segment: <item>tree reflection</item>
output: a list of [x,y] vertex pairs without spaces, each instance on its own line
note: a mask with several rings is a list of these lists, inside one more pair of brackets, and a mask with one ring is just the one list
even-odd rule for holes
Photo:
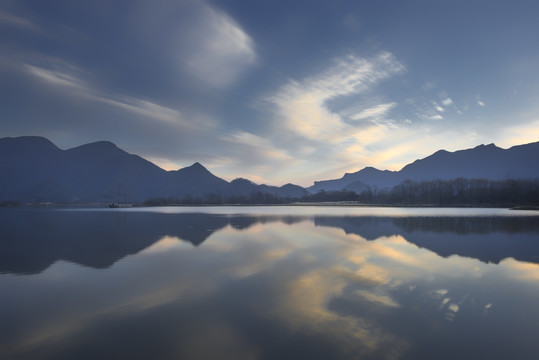
[[456,255],[476,258],[482,261],[498,263],[508,257],[523,261],[539,263],[539,244],[536,240],[539,230],[539,219],[533,216],[521,217],[421,217],[417,216],[401,217],[341,216],[224,215],[201,213],[178,213],[174,214],[150,212],[71,211],[32,209],[3,210],[0,222],[0,273],[39,273],[57,261],[62,260],[96,268],[106,268],[128,255],[135,254],[157,242],[165,236],[176,237],[198,247],[215,232],[230,226],[238,231],[250,229],[253,225],[278,222],[292,226],[301,221],[311,221],[317,226],[332,227],[342,229],[348,234],[355,234],[370,240],[375,240],[383,236],[400,235],[410,242],[444,256]]

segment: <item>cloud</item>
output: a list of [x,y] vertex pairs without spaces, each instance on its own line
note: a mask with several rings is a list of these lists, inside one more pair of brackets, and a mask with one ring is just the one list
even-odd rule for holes
[[32,75],[50,84],[74,95],[91,100],[97,101],[140,116],[144,118],[149,118],[170,123],[182,122],[181,114],[176,110],[163,106],[151,101],[120,94],[107,94],[96,89],[79,77],[72,73],[75,67],[63,65],[65,69],[47,69],[30,65],[25,65],[27,72]]
[[244,131],[236,131],[223,138],[223,140],[242,146],[242,150],[246,150],[246,156],[252,155],[256,152],[262,154],[265,159],[273,159],[281,161],[292,159],[283,151],[274,147],[269,141],[251,133]]
[[442,103],[444,106],[448,106],[452,104],[453,104],[453,100],[451,98],[447,98],[443,100],[442,99]]
[[495,141],[497,145],[504,147],[509,147],[520,144],[524,144],[539,141],[539,120],[534,120],[526,117],[525,121],[516,123],[511,123],[507,126],[500,129],[499,134],[496,135]]
[[442,120],[443,118],[443,116],[439,114],[429,114],[425,115],[421,115],[422,118],[428,120]]
[[222,157],[217,159],[216,165],[226,167],[228,171],[232,170],[236,175],[248,178],[257,182],[265,182],[265,175],[270,173],[274,175],[279,173],[286,167],[291,165],[295,160],[287,151],[276,146],[269,140],[243,130],[236,130],[223,136],[218,140],[223,142],[227,152]]
[[484,102],[480,100],[478,100],[477,103],[479,106],[484,107],[486,106]]
[[[268,114],[264,136],[265,140],[292,160],[268,167],[262,175],[272,179],[280,178],[288,182],[287,176],[294,176],[294,182],[306,185],[312,183],[312,178],[321,175],[314,173],[323,169],[325,175],[333,171],[349,170],[350,163],[357,164],[359,156],[364,157],[369,143],[387,135],[387,130],[396,130],[395,121],[384,118],[398,103],[379,97],[374,102],[371,95],[368,100],[361,100],[359,96],[373,91],[382,82],[404,72],[406,68],[389,52],[382,52],[370,58],[348,55],[334,59],[328,67],[319,72],[301,79],[289,79],[274,91],[258,98],[255,104],[256,108]],[[333,106],[340,102],[340,107]],[[350,106],[351,101],[356,105]]]
[[216,87],[225,87],[232,84],[246,67],[253,64],[257,58],[254,43],[250,36],[227,14],[205,5],[201,10],[198,21],[191,29],[184,29],[188,34],[188,40],[191,45],[188,50],[188,54],[184,57],[184,61],[190,74],[207,84]]
[[377,119],[385,116],[390,110],[394,108],[397,104],[395,101],[390,103],[386,103],[377,105],[363,110],[355,114],[350,116],[351,121],[352,120]]
[[[336,98],[359,94],[368,90],[384,80],[404,71],[404,67],[390,52],[384,52],[373,58],[367,59],[352,55],[337,59],[331,67],[319,74],[307,78],[301,81],[291,80],[280,88],[276,93],[266,98],[265,101],[276,107],[276,117],[288,130],[308,139],[326,142],[339,142],[348,137],[352,129],[339,114],[330,110],[327,106],[327,102]],[[359,116],[379,114],[390,109],[394,105],[382,104]]]
[[10,14],[3,12],[0,11],[0,24],[4,24],[10,26],[27,29],[33,30],[36,29],[35,25],[31,22],[26,19]]
[[28,72],[33,75],[53,85],[68,88],[68,90],[77,89],[77,90],[86,91],[88,90],[88,85],[83,81],[79,78],[66,72],[55,70],[46,69],[26,64],[25,66]]

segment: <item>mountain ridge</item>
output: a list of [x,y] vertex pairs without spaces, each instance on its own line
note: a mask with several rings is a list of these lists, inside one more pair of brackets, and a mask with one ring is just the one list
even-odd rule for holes
[[292,187],[285,185],[278,187],[265,185],[235,186],[223,179],[216,176],[198,162],[177,170],[168,171],[137,155],[128,153],[109,141],[98,141],[63,150],[59,148],[46,138],[37,136],[0,138],[0,201],[18,201],[36,203],[48,202],[59,203],[93,203],[142,202],[152,198],[180,199],[190,197],[203,199],[212,196],[216,199],[233,195],[246,197],[256,193],[268,193],[279,198],[300,197],[309,193],[299,186]]
[[406,180],[418,181],[441,180],[449,180],[459,178],[483,178],[491,180],[520,179],[530,179],[539,178],[539,141],[526,144],[516,145],[506,149],[499,148],[493,143],[486,145],[482,144],[473,148],[454,151],[440,150],[424,158],[416,160],[406,165],[399,171],[380,170],[370,166],[353,173],[346,173],[338,179],[315,181],[313,185],[307,188],[311,193],[322,191],[335,191],[344,190],[350,185],[358,181],[372,188],[380,188],[393,187]]
[[306,189],[297,185],[288,183],[280,187],[255,183],[247,179],[239,178],[229,182],[215,175],[198,162],[184,168],[168,171],[137,155],[128,153],[109,141],[98,141],[63,150],[46,138],[37,136],[0,138],[0,202],[17,201],[36,203],[48,202],[59,203],[114,203],[118,202],[133,203],[155,198],[164,199],[195,199],[202,202],[210,198],[217,203],[224,201],[249,201],[257,203],[266,203],[285,198],[298,199],[322,191],[350,191],[358,194],[365,190],[373,190],[394,187],[405,180],[420,181],[437,179],[442,180],[461,178],[483,178],[491,180],[510,179],[539,179],[539,142],[517,145],[507,149],[498,148],[495,144],[479,145],[473,148],[454,151],[439,150],[427,157],[415,160],[398,171],[381,170],[368,166],[356,172],[346,173],[339,179],[315,181],[313,186]]

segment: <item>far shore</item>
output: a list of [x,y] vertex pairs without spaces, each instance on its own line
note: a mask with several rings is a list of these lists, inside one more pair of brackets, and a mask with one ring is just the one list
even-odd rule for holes
[[339,207],[382,207],[395,208],[399,207],[422,208],[428,207],[435,208],[507,208],[511,210],[539,210],[539,206],[535,205],[510,206],[494,205],[476,205],[470,204],[448,205],[422,204],[372,204],[362,203],[355,201],[329,201],[327,202],[297,202],[278,204],[243,204],[239,203],[207,204],[202,203],[196,204],[175,203],[169,204],[155,204],[149,205],[141,203],[131,204],[119,204],[112,207],[107,203],[89,203],[81,204],[65,203],[67,204],[44,202],[46,203],[24,203],[12,202],[0,204],[0,207],[9,208],[29,207],[50,208],[57,208],[61,207],[74,208],[111,208],[116,209],[121,208],[160,207],[214,207],[235,206],[240,207],[255,206],[262,207],[266,206],[270,207],[281,206],[300,206]]

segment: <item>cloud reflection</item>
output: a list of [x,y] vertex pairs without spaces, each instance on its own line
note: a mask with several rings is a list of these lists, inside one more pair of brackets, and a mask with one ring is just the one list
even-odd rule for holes
[[[159,348],[159,357],[210,359],[215,357],[241,359],[272,358],[293,358],[292,354],[314,358],[373,358],[398,359],[419,346],[425,345],[425,339],[439,332],[454,336],[467,327],[484,326],[476,319],[503,319],[503,305],[492,306],[505,296],[507,286],[514,292],[506,300],[512,307],[520,301],[515,292],[539,281],[539,266],[508,259],[498,265],[460,256],[444,257],[426,248],[413,244],[405,236],[392,234],[395,224],[369,218],[359,225],[384,225],[382,233],[363,231],[364,236],[351,232],[341,218],[341,227],[323,226],[310,218],[248,217],[214,217],[217,226],[205,236],[203,244],[195,248],[177,236],[163,235],[144,250],[126,257],[104,271],[60,261],[36,275],[0,276],[0,285],[7,295],[0,302],[6,326],[15,329],[9,335],[0,337],[0,356],[21,356],[37,360],[44,348],[53,349],[52,355],[57,359],[74,358],[84,350],[105,343],[121,355],[136,354],[131,358],[143,358],[144,352],[136,353],[135,347]],[[181,234],[195,235],[181,227],[169,227]],[[202,218],[190,215],[191,224],[196,220],[209,226]],[[519,328],[519,324],[509,318],[508,328]],[[178,223],[179,219],[171,218],[159,225]]]

